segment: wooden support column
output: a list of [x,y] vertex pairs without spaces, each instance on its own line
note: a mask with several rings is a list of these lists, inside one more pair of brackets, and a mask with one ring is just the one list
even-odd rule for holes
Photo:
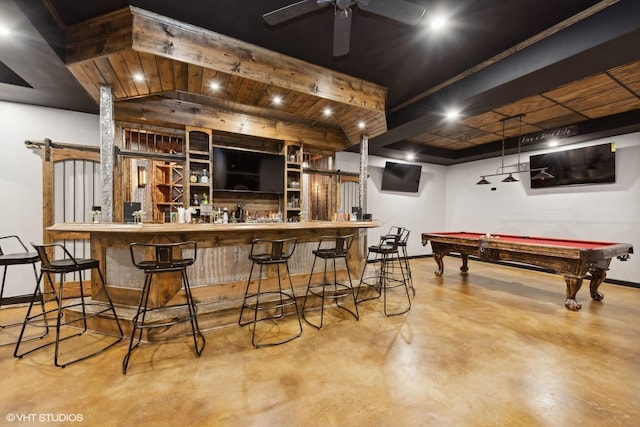
[[100,149],[101,172],[102,186],[102,220],[108,222],[113,222],[113,217],[114,159],[114,147],[115,127],[113,111],[114,110],[113,95],[110,87],[106,86],[100,86]]

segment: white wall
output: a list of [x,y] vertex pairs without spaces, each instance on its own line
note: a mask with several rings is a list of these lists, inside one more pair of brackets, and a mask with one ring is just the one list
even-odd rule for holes
[[[387,159],[371,155],[368,160],[367,201],[367,213],[371,213],[374,219],[382,221],[382,228],[368,229],[368,243],[377,243],[380,235],[386,234],[391,226],[400,226],[408,228],[411,232],[407,247],[409,255],[417,255],[430,253],[429,247],[423,247],[421,243],[421,233],[428,231],[445,231],[446,223],[446,166],[422,164],[422,171],[418,193],[413,193],[381,191],[382,173]],[[336,169],[348,172],[359,172],[359,153],[338,152],[336,156]]]
[[[94,115],[6,102],[0,101],[0,169],[0,199],[2,203],[0,210],[0,236],[17,235],[30,247],[29,242],[42,243],[42,159],[25,146],[24,140],[43,140],[49,137],[52,141],[88,145],[99,145],[99,116]],[[12,296],[32,293],[34,284],[33,272],[30,266],[16,266],[8,269],[5,296]]]
[[[482,175],[493,174],[501,164],[500,157],[446,167],[424,164],[418,194],[382,192],[380,187],[385,158],[369,156],[368,199],[368,211],[384,223],[381,229],[371,229],[368,234],[369,242],[377,242],[379,235],[387,231],[390,225],[405,226],[412,231],[409,248],[409,255],[431,254],[430,246],[422,247],[420,239],[421,232],[456,231],[468,231],[551,237],[633,244],[636,254],[627,262],[612,260],[608,278],[640,283],[640,132],[560,148],[527,153],[520,155],[520,162],[528,165],[529,155],[612,142],[616,142],[616,184],[607,184],[531,189],[528,173],[516,174],[521,181],[513,183],[500,183],[501,177],[491,177],[493,185],[475,185]],[[359,172],[359,155],[354,153],[337,153],[336,168],[344,171]],[[516,165],[518,161],[517,155],[505,156],[505,166]],[[510,172],[516,168],[505,168]]]
[[[640,132],[568,146],[561,149],[571,149],[583,146],[615,142],[617,147],[616,158],[616,184],[605,184],[531,189],[528,173],[518,174],[519,182],[511,183],[500,183],[501,177],[490,177],[491,185],[474,185],[482,175],[494,173],[501,163],[499,158],[473,162],[452,166],[447,169],[446,229],[452,231],[457,230],[537,236],[623,243],[631,243],[637,253],[628,262],[612,261],[608,274],[609,278],[640,283],[640,259],[637,254],[640,249]],[[549,150],[521,154],[521,163],[528,163],[529,155],[559,150]],[[517,155],[505,156],[505,165],[517,165]]]

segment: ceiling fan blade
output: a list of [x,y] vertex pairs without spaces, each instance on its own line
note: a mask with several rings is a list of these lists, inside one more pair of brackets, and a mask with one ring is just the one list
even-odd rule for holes
[[355,0],[361,10],[379,15],[400,22],[410,25],[414,25],[418,23],[424,15],[426,11],[424,7],[402,0]]
[[334,23],[333,50],[333,57],[343,56],[349,53],[350,47],[350,41],[351,19],[352,12],[349,8],[345,10],[337,10],[335,14]]
[[276,25],[300,16],[326,7],[332,3],[326,0],[303,0],[267,13],[263,15],[263,19],[270,25]]

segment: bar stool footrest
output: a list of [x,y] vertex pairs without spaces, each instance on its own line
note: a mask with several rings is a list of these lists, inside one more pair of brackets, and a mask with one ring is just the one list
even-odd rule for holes
[[[329,299],[334,299],[347,297],[355,294],[355,290],[348,285],[341,283],[326,283],[322,284],[313,284],[308,287],[308,292],[320,298]],[[328,292],[322,290],[327,287],[334,288]]]
[[[139,312],[133,317],[132,322],[135,328],[144,329],[149,329],[159,327],[166,327],[186,322],[191,322],[197,315],[197,306],[192,306],[193,314],[189,313],[189,304],[179,304],[175,305],[150,308]],[[178,316],[162,316],[162,319],[170,318],[171,319],[160,323],[161,319],[146,319],[142,322],[138,321],[139,317],[148,315],[149,313],[160,312],[164,312],[171,310],[179,311],[178,309],[185,309],[180,311],[187,311],[186,315],[182,313]]]

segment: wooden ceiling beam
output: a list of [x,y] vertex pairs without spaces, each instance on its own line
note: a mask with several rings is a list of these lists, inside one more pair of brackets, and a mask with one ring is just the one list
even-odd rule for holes
[[343,132],[329,128],[311,127],[306,124],[299,124],[231,111],[226,111],[216,107],[165,98],[150,97],[116,102],[114,110],[115,120],[142,123],[147,123],[157,126],[193,126],[245,135],[282,140],[297,141],[309,147],[334,151],[342,151],[348,145],[348,141]]
[[378,85],[293,58],[226,36],[131,6],[124,9],[70,27],[67,31],[67,43],[66,56],[68,65],[89,60],[130,49],[238,76],[288,90],[292,90],[366,110],[385,113],[386,88]]

